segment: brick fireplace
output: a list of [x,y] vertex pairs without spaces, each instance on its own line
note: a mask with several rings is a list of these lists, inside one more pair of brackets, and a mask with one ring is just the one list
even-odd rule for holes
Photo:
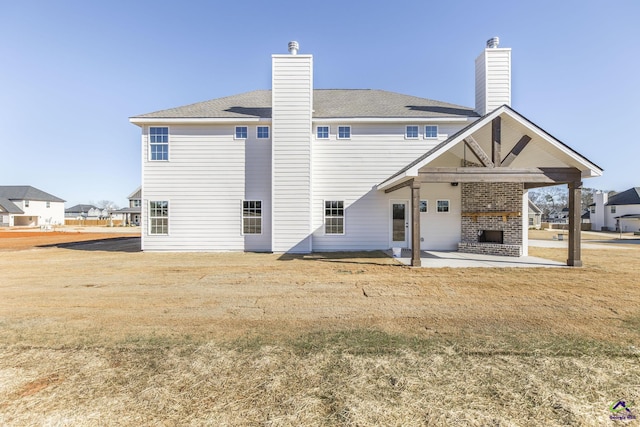
[[522,183],[461,183],[462,200],[461,241],[458,245],[459,252],[482,254],[522,257],[523,251],[523,227],[522,216],[528,213],[522,213],[524,188]]

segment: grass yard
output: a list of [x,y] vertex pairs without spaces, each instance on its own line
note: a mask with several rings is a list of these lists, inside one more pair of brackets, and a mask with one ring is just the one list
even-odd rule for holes
[[[18,250],[0,238],[0,425],[39,425],[262,425],[269,426],[330,425],[489,425],[512,426],[615,425],[609,406],[624,399],[635,416],[640,416],[640,245],[626,245],[624,249],[583,250],[584,268],[445,269],[411,269],[377,252],[291,256],[267,254],[146,253],[106,250],[82,250],[78,247],[35,247],[24,240]],[[530,255],[559,260],[566,260],[566,249],[530,248]]]

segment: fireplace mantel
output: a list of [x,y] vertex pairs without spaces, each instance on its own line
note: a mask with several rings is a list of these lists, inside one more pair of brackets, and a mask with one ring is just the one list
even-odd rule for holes
[[462,212],[462,217],[472,217],[474,222],[477,222],[477,217],[502,217],[503,222],[507,222],[508,217],[519,217],[523,214],[518,211],[492,211],[488,212]]

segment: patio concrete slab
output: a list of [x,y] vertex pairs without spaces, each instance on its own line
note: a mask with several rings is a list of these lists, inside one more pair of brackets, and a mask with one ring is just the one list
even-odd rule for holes
[[[482,267],[487,268],[524,267],[528,268],[537,267],[544,267],[549,268],[556,267],[566,267],[565,263],[530,256],[520,257],[512,257],[463,253],[455,251],[430,251],[421,251],[421,259],[422,267],[429,268],[441,268],[445,267],[454,268],[473,268]],[[411,265],[411,251],[408,249],[403,249],[400,257],[393,257],[398,261],[406,265]],[[389,250],[385,252],[392,257],[392,251]]]

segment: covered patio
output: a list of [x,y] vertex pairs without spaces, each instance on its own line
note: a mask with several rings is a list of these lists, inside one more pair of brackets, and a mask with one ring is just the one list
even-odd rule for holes
[[[418,267],[433,257],[424,255],[422,251],[420,202],[421,188],[430,183],[449,183],[453,186],[460,186],[461,195],[460,230],[461,239],[458,245],[459,252],[489,256],[507,256],[513,259],[520,259],[528,256],[527,233],[528,189],[561,184],[567,185],[569,193],[569,231],[567,265],[577,267],[582,266],[580,246],[581,199],[582,179],[602,175],[602,169],[540,128],[508,106],[503,105],[455,134],[379,185],[378,190],[390,193],[406,187],[410,187],[411,235],[409,247],[411,251],[410,265]],[[443,259],[439,254],[435,258]]]
[[[505,268],[510,268],[523,267],[527,268],[542,267],[550,268],[565,267],[564,263],[531,256],[512,257],[496,255],[474,254],[455,251],[420,251],[420,266],[427,268]],[[405,265],[412,266],[412,250],[408,249],[402,249],[400,257],[393,257],[398,261]],[[384,252],[393,258],[392,250]]]

